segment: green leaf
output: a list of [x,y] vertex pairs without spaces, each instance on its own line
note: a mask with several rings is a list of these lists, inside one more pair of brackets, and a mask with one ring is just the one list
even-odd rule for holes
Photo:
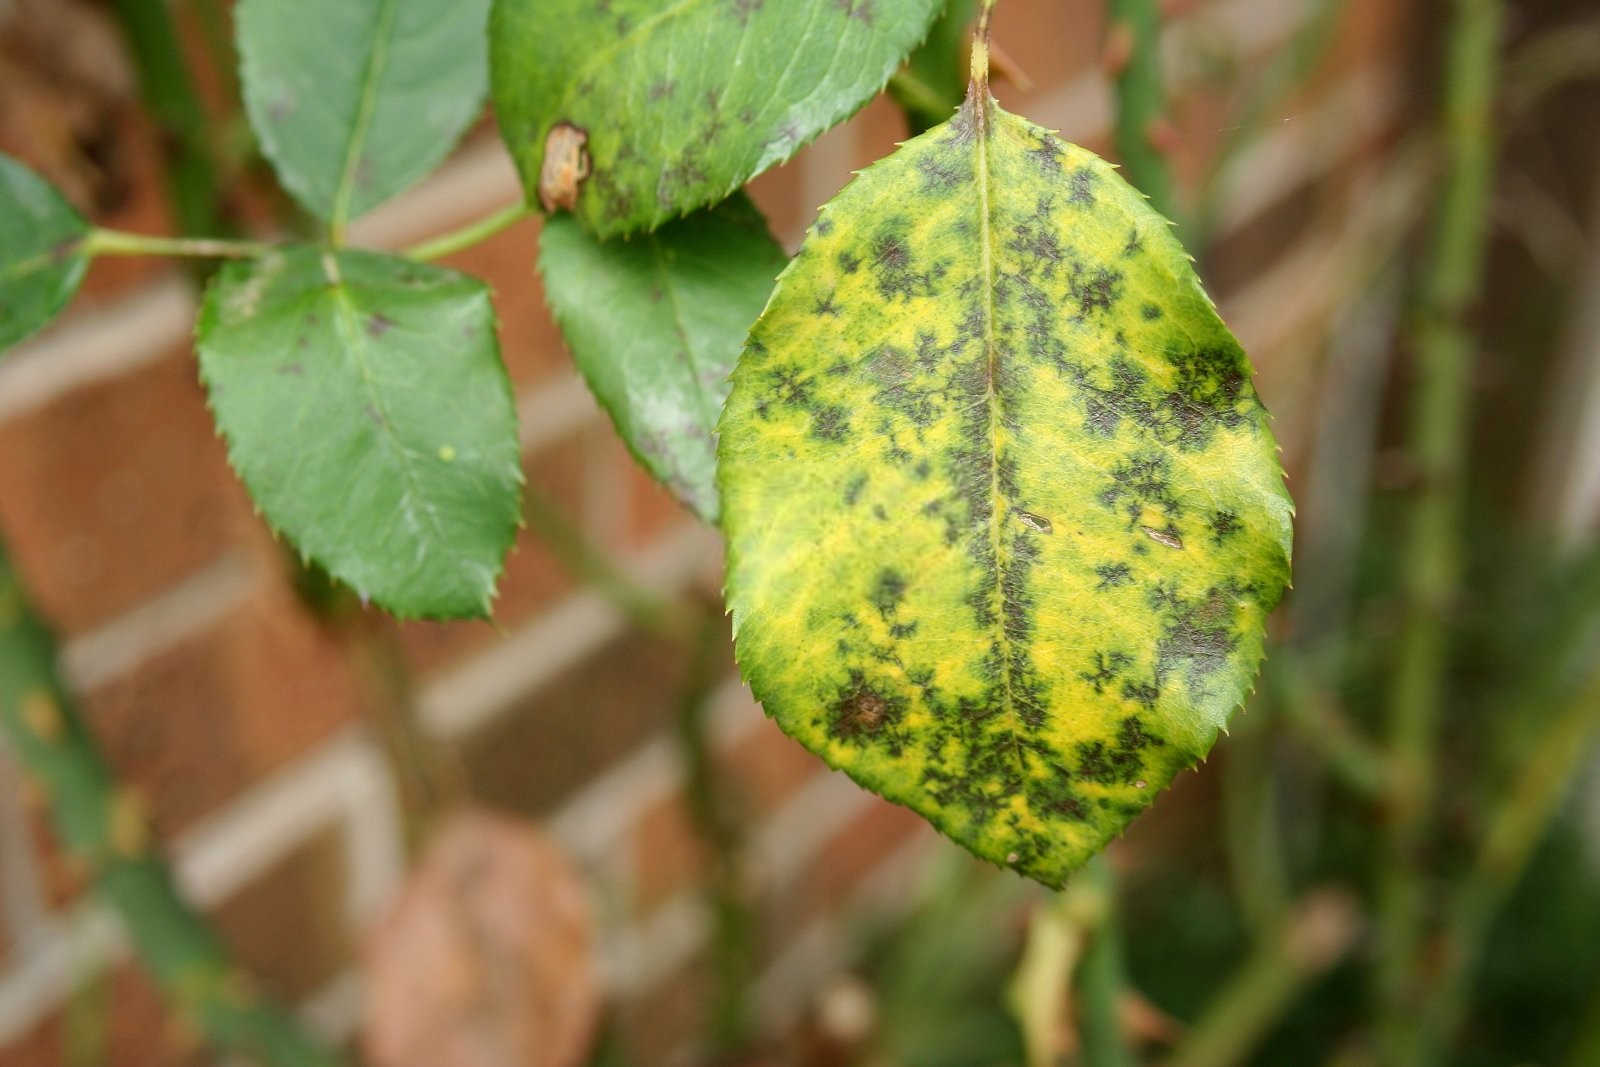
[[498,121],[531,200],[538,193],[547,210],[569,206],[590,230],[604,236],[655,227],[670,218],[719,201],[753,176],[790,157],[799,147],[858,109],[881,88],[901,59],[923,38],[941,0],[574,0],[496,0],[490,26],[492,90]]
[[484,37],[489,0],[241,0],[236,12],[243,95],[250,120],[283,185],[309,210],[321,218],[343,221],[363,213],[434,169],[480,110],[488,78]]
[[211,282],[197,326],[201,374],[232,462],[266,519],[331,574],[400,617],[487,616],[498,574],[519,522],[521,471],[515,412],[509,382],[499,357],[489,292],[481,282],[457,272],[372,253],[295,247],[253,263],[230,263]]
[[1264,620],[1287,582],[1292,508],[1246,358],[1215,312],[1166,222],[1102,160],[1003,110],[987,96],[864,172],[823,211],[751,333],[720,426],[719,477],[729,555],[727,586],[740,664],[755,694],[786,731],[869,788],[914,809],[976,854],[1054,886],[1115,834],[1181,770],[1203,756],[1251,686],[1263,652]]
[[943,11],[933,25],[922,45],[908,57],[904,66],[891,80],[888,87],[891,95],[906,114],[914,133],[919,133],[949,118],[962,101],[968,80],[967,61],[970,49],[967,31],[976,13],[977,0],[947,0]]
[[0,353],[29,336],[53,318],[74,295],[87,269],[88,259],[81,244],[88,231],[86,223],[46,181],[9,156],[0,155]]
[[568,215],[547,220],[541,238],[540,266],[547,296],[579,368],[630,449],[651,474],[707,522],[715,524],[719,512],[715,483],[715,431],[732,371],[751,323],[759,314],[786,259],[758,210],[741,194],[724,203],[629,241],[599,242]]

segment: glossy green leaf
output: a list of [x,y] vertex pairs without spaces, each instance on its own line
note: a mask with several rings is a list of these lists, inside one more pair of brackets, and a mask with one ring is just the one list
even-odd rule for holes
[[1055,886],[1150,802],[1175,774],[1202,757],[1251,686],[1263,652],[1264,620],[1287,582],[1291,514],[1265,412],[1253,392],[1247,359],[1216,313],[1168,226],[1104,161],[1001,109],[986,95],[863,173],[824,209],[749,337],[720,426],[719,474],[738,660],[755,694],[786,731],[866,786],[919,812],[974,853]]
[[764,217],[742,194],[729,201],[628,241],[599,242],[568,215],[548,219],[542,232],[540,263],[546,294],[578,367],[632,452],[651,473],[703,519],[714,524],[719,512],[715,483],[715,431],[732,372],[750,326],[762,309],[787,258],[770,235]]
[[654,227],[668,219],[720,201],[751,177],[791,156],[798,148],[866,103],[923,35],[942,4],[933,0],[496,0],[490,25],[492,89],[497,118],[531,199],[540,194],[548,209],[565,202],[589,229],[603,236]]
[[484,37],[489,0],[241,0],[236,10],[243,94],[250,120],[283,185],[309,210],[323,219],[356,217],[434,169],[481,109],[487,81],[487,55]]
[[519,522],[521,471],[515,412],[509,382],[499,357],[489,292],[481,282],[457,272],[372,253],[296,247],[254,263],[231,263],[211,282],[197,326],[201,374],[233,465],[268,521],[337,578],[402,618],[487,616],[498,574]]
[[86,223],[46,181],[10,157],[0,155],[0,352],[22,340],[49,322],[71,299],[86,272],[88,260],[81,247],[88,230]]

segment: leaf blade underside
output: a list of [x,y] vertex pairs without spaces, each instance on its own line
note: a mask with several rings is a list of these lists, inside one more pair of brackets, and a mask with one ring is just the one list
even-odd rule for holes
[[715,431],[732,373],[749,327],[766,303],[774,280],[787,261],[759,211],[740,193],[730,200],[627,241],[600,242],[585,232],[576,220],[562,214],[546,220],[540,241],[540,269],[548,299],[577,366],[628,447],[647,470],[702,519],[714,525],[720,516],[715,485]]
[[788,733],[872,790],[914,809],[976,854],[1053,886],[1126,825],[1177,772],[1201,758],[1250,688],[1261,657],[1265,618],[1287,584],[1291,506],[1246,359],[1203,292],[1169,226],[1101,159],[970,95],[958,115],[866,170],[824,209],[750,335],[720,427],[719,475],[728,545],[728,592],[740,665],[755,694]]
[[924,35],[941,5],[937,0],[570,0],[496,0],[490,23],[491,90],[501,131],[531,199],[540,184],[547,139],[558,124],[583,130],[592,169],[579,188],[574,212],[588,229],[602,237],[656,227],[667,220],[722,200],[751,177],[786,159],[806,143],[865,104]]
[[333,576],[401,618],[485,617],[520,518],[520,455],[511,387],[499,355],[488,288],[459,272],[372,253],[292,247],[252,263],[226,265],[209,286],[196,327],[201,376],[231,461],[267,521]]
[[0,154],[0,354],[47,324],[71,300],[87,270],[88,260],[81,247],[89,226],[45,180],[11,157]]

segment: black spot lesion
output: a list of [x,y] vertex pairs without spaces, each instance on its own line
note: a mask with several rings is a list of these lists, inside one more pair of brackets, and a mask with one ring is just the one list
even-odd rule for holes
[[903,223],[879,232],[872,242],[870,268],[875,276],[877,288],[881,296],[887,300],[897,297],[908,299],[914,295],[927,295],[931,293],[932,281],[930,271],[919,271]]
[[819,440],[837,443],[845,440],[851,435],[851,427],[848,409],[834,403],[818,406],[812,413],[811,436]]
[[1078,677],[1092,686],[1097,694],[1103,693],[1106,687],[1121,677],[1124,671],[1133,664],[1132,656],[1121,650],[1095,651],[1092,669],[1080,672]]
[[1098,176],[1088,167],[1079,167],[1072,172],[1068,179],[1069,191],[1069,202],[1075,205],[1091,208],[1096,202],[1095,190],[1098,183]]
[[835,0],[835,6],[848,18],[869,26],[873,24],[875,19],[875,13],[870,0]]
[[1158,304],[1147,302],[1141,306],[1141,317],[1147,322],[1159,320],[1164,315],[1163,310]]
[[1130,566],[1124,562],[1098,564],[1095,568],[1095,572],[1099,579],[1096,590],[1103,590],[1131,583],[1133,579]]
[[916,158],[916,166],[922,178],[922,193],[945,193],[970,183],[972,179],[971,160],[960,155],[929,151]]
[[1108,741],[1080,742],[1076,747],[1078,762],[1076,773],[1080,778],[1105,786],[1118,785],[1135,785],[1145,778],[1145,749],[1164,746],[1166,741],[1148,730],[1139,716],[1131,715],[1121,719],[1115,739]]
[[1076,304],[1076,321],[1085,321],[1098,311],[1109,312],[1122,296],[1124,277],[1121,272],[1103,266],[1087,265],[1075,259],[1069,266],[1067,279],[1069,295]]
[[831,293],[815,301],[813,305],[813,314],[819,317],[838,317],[841,313],[841,309],[834,299],[835,294]]
[[1157,452],[1146,452],[1134,455],[1116,465],[1111,473],[1112,482],[1099,493],[1097,499],[1104,506],[1114,510],[1120,507],[1128,517],[1128,529],[1136,526],[1147,508],[1156,508],[1167,516],[1176,517],[1182,510],[1171,486],[1171,465],[1167,455]]
[[1061,174],[1065,151],[1060,142],[1050,136],[1041,134],[1026,151],[1029,161],[1038,169],[1047,175],[1054,176]]
[[1241,637],[1234,628],[1235,616],[1229,590],[1214,586],[1198,598],[1185,598],[1175,586],[1157,582],[1148,595],[1150,606],[1162,613],[1162,635],[1158,641],[1155,681],[1158,688],[1173,674],[1181,669],[1192,693],[1201,690],[1209,676],[1225,668]]
[[900,756],[909,738],[902,723],[909,704],[906,697],[887,688],[869,683],[863,671],[852,669],[848,683],[839,689],[827,708],[828,717],[827,732],[834,740],[857,745],[882,745],[894,756]]
[[1242,527],[1237,513],[1228,509],[1216,509],[1212,513],[1208,523],[1215,544],[1220,545],[1238,531]]

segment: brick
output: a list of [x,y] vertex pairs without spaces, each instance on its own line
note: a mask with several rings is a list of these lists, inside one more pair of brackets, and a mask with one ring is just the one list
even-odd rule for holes
[[342,915],[346,876],[342,828],[327,827],[221,904],[211,916],[216,928],[238,963],[258,981],[264,992],[283,1003],[303,1001],[338,975],[348,961],[355,943]]
[[513,380],[518,386],[527,386],[569,369],[571,365],[563,340],[545,302],[542,283],[536,269],[540,222],[521,222],[490,239],[442,260],[442,264],[469,273],[487,282],[494,291],[502,355]]
[[110,619],[220,556],[229,545],[260,535],[250,504],[226,463],[224,448],[214,433],[191,355],[177,348],[168,357],[139,367],[122,377],[80,389],[35,412],[0,425],[0,526],[41,610],[65,633],[77,633]]
[[549,812],[581,786],[632,752],[658,730],[670,727],[680,693],[685,665],[681,649],[637,632],[627,632],[464,742],[470,777],[478,799],[531,815]]
[[630,455],[625,455],[626,465],[621,467],[617,475],[624,484],[627,498],[627,526],[624,547],[630,550],[637,550],[651,543],[666,531],[684,522],[695,518],[694,514],[663,487]]
[[362,696],[338,635],[314,621],[287,587],[268,580],[256,595],[211,629],[183,641],[86,696],[83,706],[110,760],[122,778],[146,791],[156,827],[169,835],[222,805],[234,793],[308,750],[357,715]]
[[[32,1067],[73,1062],[67,1051],[87,1038],[80,1028],[102,1027],[96,1046],[104,1051],[104,1059],[91,1061],[110,1067],[200,1067],[213,1059],[172,1019],[158,990],[136,966],[122,963],[100,979],[79,990],[74,999],[19,1040],[0,1048],[0,1067]],[[74,1040],[69,1031],[79,1030]]]
[[761,903],[764,954],[769,959],[780,953],[791,937],[817,916],[837,912],[849,900],[851,893],[875,867],[892,856],[898,847],[926,829],[926,823],[911,811],[873,797],[867,808],[834,834],[821,849],[817,861],[804,866],[791,884],[774,887]]
[[633,915],[635,920],[644,920],[678,891],[700,885],[709,873],[710,854],[693,821],[686,798],[681,791],[675,791],[642,815],[632,829],[629,842],[634,856],[635,888]]
[[764,717],[754,728],[725,754],[722,761],[729,779],[748,803],[742,807],[753,817],[770,815],[802,787],[817,778],[831,773],[821,759],[782,732],[772,720]]

